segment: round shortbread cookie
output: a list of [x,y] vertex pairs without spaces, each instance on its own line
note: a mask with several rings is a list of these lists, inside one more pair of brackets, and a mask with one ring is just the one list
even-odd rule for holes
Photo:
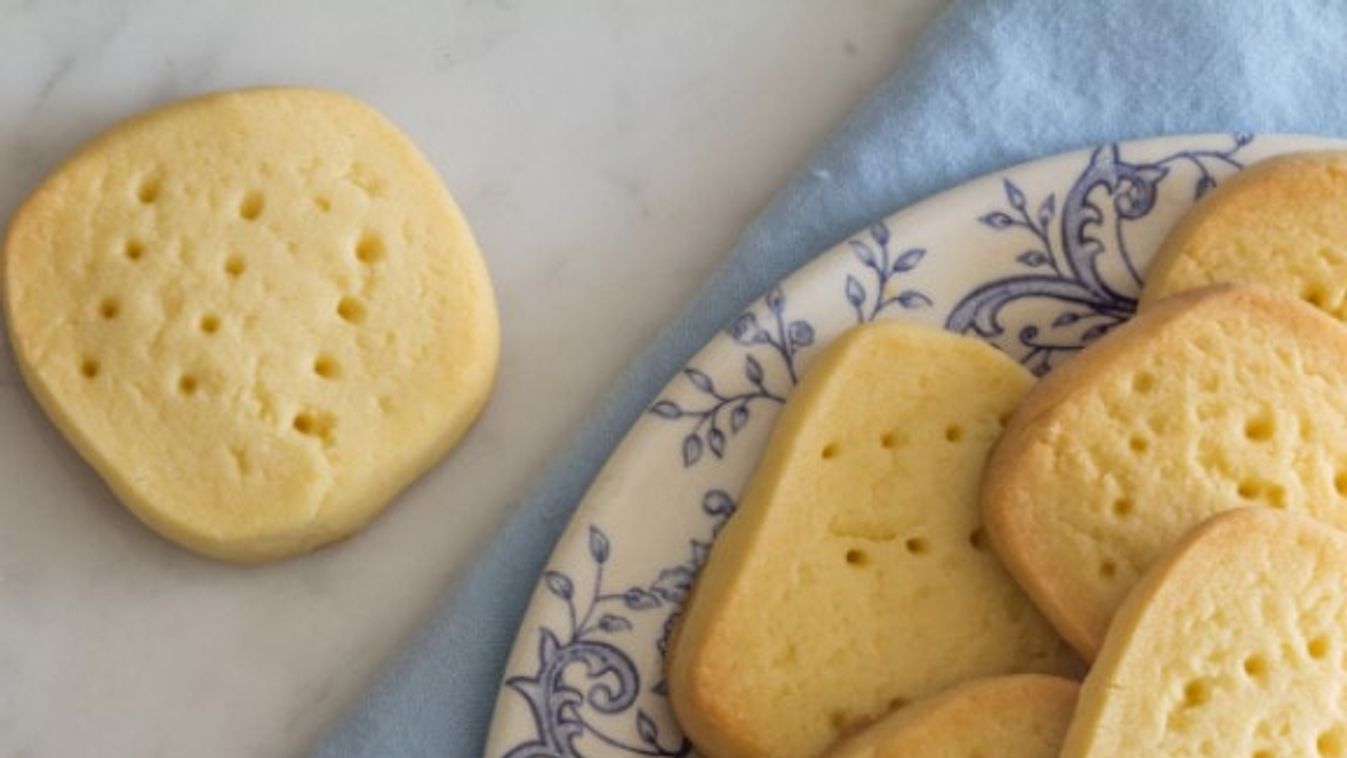
[[1023,674],[972,680],[895,711],[856,736],[843,742],[827,754],[828,758],[977,758],[1058,758],[1075,706],[1079,685],[1074,681],[1042,674]]
[[215,94],[177,103],[122,123],[85,147],[37,188],[12,220],[5,245],[5,301],[9,335],[26,381],[55,424],[131,510],[159,533],[195,551],[225,560],[255,562],[291,556],[352,534],[452,446],[481,411],[494,377],[500,335],[489,277],[470,231],[432,167],[400,131],[368,106],[342,94],[304,89],[270,88]]
[[1326,151],[1290,154],[1265,160],[1226,180],[1198,203],[1167,236],[1149,269],[1140,299],[1143,309],[1172,294],[1207,285],[1228,282],[1259,283],[1296,296],[1340,320],[1347,319],[1347,213],[1347,152]]
[[1062,754],[1066,758],[1129,758],[1133,756],[1341,756],[1347,754],[1347,725],[1344,721],[1344,696],[1347,686],[1347,533],[1302,515],[1261,509],[1240,509],[1217,516],[1187,534],[1137,586],[1120,609],[1098,659],[1084,683]]
[[1038,383],[1025,399],[990,456],[982,489],[983,516],[999,555],[1039,607],[1088,659],[1096,655],[1116,610],[1135,583],[1185,532],[1216,513],[1247,504],[1301,511],[1339,526],[1347,526],[1347,329],[1298,300],[1264,287],[1220,285],[1172,297],[1114,330]]
[[925,698],[970,678],[1025,672],[1073,674],[1081,663],[1019,588],[990,549],[979,522],[978,490],[988,449],[1034,379],[1022,366],[980,340],[923,326],[886,322],[856,327],[836,339],[815,361],[789,398],[733,517],[719,534],[694,587],[668,651],[667,678],[671,706],[685,732],[703,756],[811,758],[901,703]]

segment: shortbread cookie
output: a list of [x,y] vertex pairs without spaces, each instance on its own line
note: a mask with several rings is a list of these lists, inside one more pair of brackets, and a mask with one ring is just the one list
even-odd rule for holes
[[898,710],[827,753],[829,758],[1058,758],[1077,698],[1078,684],[1068,679],[1038,674],[1023,674],[974,680]]
[[361,102],[332,92],[277,88],[215,94],[171,105],[123,123],[86,146],[41,185],[13,218],[5,245],[5,303],[10,337],[27,383],[56,425],[134,513],[170,540],[219,559],[254,562],[294,555],[353,533],[453,445],[481,410],[494,376],[498,350],[497,318],[488,275],[469,229],[429,163],[394,126]]
[[1240,505],[1261,505],[1302,511],[1347,527],[1347,329],[1299,300],[1262,288],[1226,285],[1172,297],[1120,327],[1037,384],[993,451],[983,489],[984,515],[990,535],[1004,561],[1060,632],[1089,659],[1097,652],[1115,609],[1137,580],[1184,532],[1212,515]]
[[1347,655],[1347,533],[1300,514],[1251,507],[1221,514],[1191,532],[1142,579],[1120,609],[1097,661],[1084,684],[1062,756],[1099,758],[1145,756],[1333,756],[1347,754],[1347,723],[1343,723],[1347,675],[1342,665]]
[[887,323],[860,327],[842,336],[822,354],[787,403],[737,511],[720,536],[694,589],[669,661],[669,688],[674,712],[698,749],[709,756],[817,756],[833,742],[901,703],[930,695],[971,677],[1026,671],[1073,672],[1079,663],[991,553],[979,524],[977,491],[987,450],[1033,379],[1018,364],[982,342],[924,327]]
[[1189,212],[1167,237],[1148,272],[1141,297],[1143,309],[1169,295],[1197,287],[1224,282],[1262,283],[1300,298],[1339,319],[1347,318],[1347,213],[1347,152],[1308,152],[1275,157],[1254,165],[1222,183]]

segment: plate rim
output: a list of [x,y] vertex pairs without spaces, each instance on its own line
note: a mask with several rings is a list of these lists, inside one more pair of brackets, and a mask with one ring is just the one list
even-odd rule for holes
[[[533,640],[526,639],[546,617],[545,602],[552,594],[543,585],[550,569],[564,563],[565,554],[590,532],[589,525],[612,511],[613,499],[604,497],[647,436],[651,404],[675,392],[687,368],[708,362],[704,360],[726,346],[728,323],[720,325],[643,404],[641,414],[628,425],[567,517],[566,525],[548,553],[544,571],[537,577],[526,607],[515,630],[496,691],[485,744],[487,755],[497,755],[518,735],[511,733],[520,716],[531,715],[523,705],[509,706],[509,699],[519,699],[507,683],[518,659],[534,652]],[[977,197],[1007,182],[1009,176],[1077,168],[1093,154],[1104,148],[1162,151],[1165,147],[1242,137],[1224,132],[1199,132],[1153,136],[1077,148],[1024,160],[982,174],[906,205],[813,255],[740,306],[736,313],[750,313],[771,291],[817,278],[841,257],[849,254],[847,243],[879,225],[907,227],[910,220],[929,215],[940,219],[949,212],[938,206],[960,207],[962,199]],[[1300,133],[1256,133],[1243,144],[1257,143],[1258,156],[1252,163],[1282,153],[1319,149],[1347,149],[1347,139]],[[953,222],[936,221],[937,226]]]

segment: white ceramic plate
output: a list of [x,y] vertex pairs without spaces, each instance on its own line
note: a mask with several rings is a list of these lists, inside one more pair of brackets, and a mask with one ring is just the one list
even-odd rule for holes
[[782,403],[821,346],[857,322],[896,318],[935,325],[985,338],[1041,375],[1131,315],[1146,266],[1167,229],[1199,196],[1244,165],[1279,152],[1344,145],[1321,138],[1201,134],[1110,145],[1020,165],[935,196],[860,232],[779,283],[704,347],[627,434],[579,506],[542,577],[517,636],[499,692],[487,756],[681,756],[693,753],[671,716],[663,687],[662,662],[668,631],[717,531],[731,514]]

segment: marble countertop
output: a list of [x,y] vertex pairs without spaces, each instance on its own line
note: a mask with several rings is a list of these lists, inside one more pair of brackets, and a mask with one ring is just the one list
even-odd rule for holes
[[752,0],[651,3],[634,0],[449,0],[382,4],[329,1],[197,3],[0,1],[0,208],[6,216],[61,157],[113,121],[143,108],[200,91],[263,83],[305,83],[341,88],[374,104],[411,135],[441,172],[478,234],[499,293],[504,341],[499,383],[487,412],[464,443],[361,535],[341,545],[269,568],[238,568],[195,557],[155,537],[122,509],[43,417],[20,382],[6,345],[0,358],[0,756],[267,756],[300,754],[323,728],[353,703],[386,659],[423,619],[632,356],[688,299],[751,217],[850,108],[889,72],[944,0]]

